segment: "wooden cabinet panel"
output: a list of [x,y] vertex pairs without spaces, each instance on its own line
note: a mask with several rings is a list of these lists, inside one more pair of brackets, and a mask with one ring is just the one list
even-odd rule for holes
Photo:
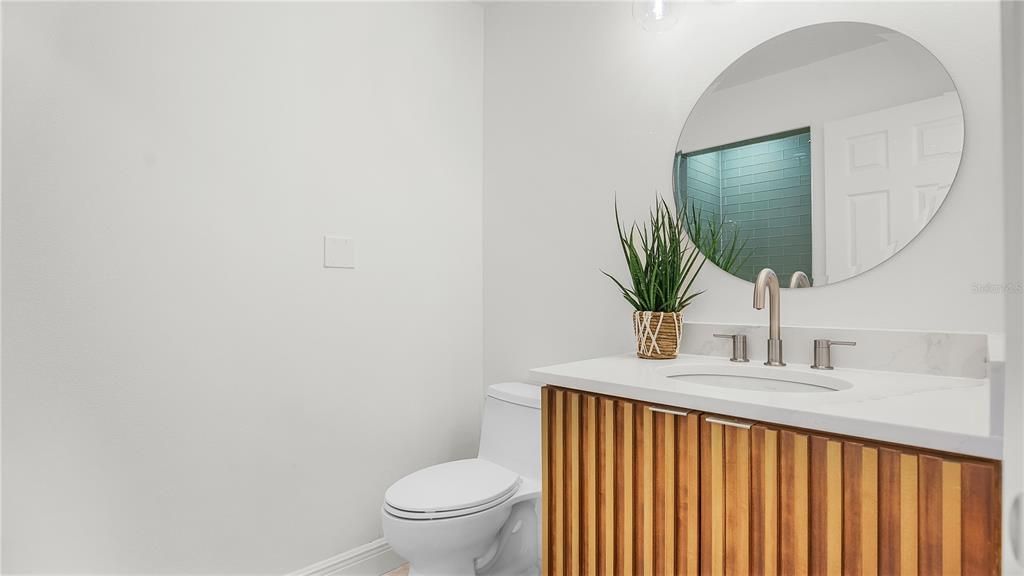
[[852,442],[844,442],[843,447],[842,513],[843,517],[843,573],[855,576],[875,576],[878,572],[878,488],[879,484],[878,471],[878,448]]
[[881,545],[878,551],[878,570],[880,574],[918,574],[918,459],[916,455],[903,453],[895,449],[883,447],[879,449],[878,463],[879,493],[878,512],[878,538]]
[[878,451],[878,574],[961,574],[966,576],[998,574],[1000,569],[999,466],[995,463],[944,458],[881,446]]
[[653,452],[651,413],[639,404],[634,417],[636,424],[636,434],[640,459],[636,466],[636,483],[639,488],[635,505],[637,520],[635,524],[636,542],[639,546],[636,551],[633,575],[653,576],[653,486],[652,482]]
[[942,458],[930,455],[919,455],[918,460],[919,570],[921,574],[963,575],[998,574],[1000,569],[999,542],[999,469],[995,464]]
[[701,496],[700,511],[701,531],[700,568],[702,576],[724,574],[725,548],[725,538],[724,513],[725,506],[724,483],[724,461],[725,457],[724,432],[722,426],[712,426],[702,419],[701,426],[700,460],[701,464]]
[[[784,430],[780,432],[780,571],[784,574],[803,574],[805,563],[809,574],[832,575],[948,575],[998,574],[999,568],[999,466],[991,462],[970,461]],[[803,514],[805,465],[809,479],[808,514]],[[803,554],[805,533],[810,552]],[[805,459],[804,445],[810,446]]]
[[697,575],[698,566],[698,473],[699,427],[698,414],[674,413],[641,403],[545,387],[542,394],[543,494],[542,564],[545,575],[595,574],[646,575],[676,574]]
[[582,498],[582,558],[583,574],[597,574],[597,530],[598,522],[597,515],[598,483],[600,479],[597,475],[598,458],[597,443],[597,409],[598,397],[587,395],[582,397],[582,476],[581,480]]
[[645,463],[650,461],[650,466],[645,465],[645,493],[651,495],[650,508],[645,508],[648,528],[645,532],[646,552],[654,561],[644,565],[644,574],[685,574],[696,575],[698,570],[699,538],[698,516],[699,492],[698,454],[699,448],[699,422],[696,414],[683,416],[649,409],[645,410]]
[[751,547],[751,424],[706,416],[701,419],[701,554],[701,575],[718,576],[730,575],[745,576],[751,573],[750,553]]
[[779,478],[780,532],[779,563],[780,573],[786,575],[807,576],[809,568],[809,495],[810,475],[809,436],[789,430],[780,430],[779,435],[780,440],[779,451]]
[[[999,510],[999,466],[995,463],[946,457],[789,430],[780,430],[778,454],[779,542],[779,574],[854,575],[954,575],[998,574],[1000,557]],[[756,570],[752,567],[751,573],[767,573],[771,568]]]
[[842,539],[843,535],[842,514],[843,496],[842,443],[836,440],[812,434],[809,439],[810,449],[810,535],[809,574],[823,576],[840,574],[842,570]]
[[1000,468],[998,463],[936,454],[760,424],[752,425],[727,418],[668,410],[638,402],[547,387],[542,394],[543,491],[543,574],[688,575],[885,575],[997,575],[1000,569]]
[[750,527],[750,573],[771,576],[779,575],[779,515],[780,511],[779,498],[779,431],[758,425],[751,428],[751,504]]
[[[598,453],[598,475],[600,479],[597,488],[598,495],[597,502],[597,522],[600,527],[614,523],[615,514],[616,444],[616,406],[613,400],[603,397],[598,399],[598,409],[600,413],[597,419]],[[614,530],[598,530],[597,556],[598,560],[598,574],[615,574],[615,554],[616,542]]]
[[581,397],[580,393],[570,392],[566,394],[568,418],[566,426],[566,438],[567,468],[565,476],[567,481],[566,516],[565,523],[567,532],[568,548],[568,556],[565,569],[566,576],[577,576],[580,572],[580,439],[581,425],[579,408]]
[[633,417],[635,409],[633,403],[614,401],[616,416],[616,446],[615,463],[617,478],[614,494],[616,514],[602,527],[606,531],[614,532],[616,543],[614,566],[617,574],[633,574],[634,518],[633,510],[634,502],[634,421]]
[[[778,573],[788,575],[831,575],[843,573],[844,503],[842,441],[798,431],[783,429],[777,431],[765,426],[766,431],[775,432],[778,436],[778,510],[779,517],[778,556]],[[770,566],[765,572],[776,569]]]
[[640,408],[643,454],[643,464],[640,468],[643,488],[643,558],[634,574],[653,576],[664,574],[697,575],[699,564],[699,544],[698,507],[700,498],[698,469],[699,453],[699,414],[669,410],[645,405]]
[[982,575],[994,576],[1000,573],[1001,517],[1001,491],[1000,468],[992,463],[964,462],[962,466],[961,486],[962,552],[962,572],[965,576]]
[[542,504],[543,508],[542,527],[542,571],[544,575],[562,575],[564,543],[563,539],[564,499],[561,487],[564,468],[563,444],[564,424],[563,414],[564,404],[564,394],[546,386],[542,391]]
[[675,460],[675,497],[677,505],[674,517],[675,523],[675,573],[685,575],[697,575],[699,567],[699,510],[700,500],[699,477],[699,415],[691,414],[684,418],[676,417],[674,427],[676,438],[675,443],[677,456]]

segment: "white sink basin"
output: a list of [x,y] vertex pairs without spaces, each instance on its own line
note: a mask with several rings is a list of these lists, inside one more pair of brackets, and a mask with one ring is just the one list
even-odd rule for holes
[[679,365],[665,368],[664,376],[685,383],[724,388],[752,391],[783,393],[823,393],[849,390],[853,385],[842,379],[822,374],[777,367],[738,364],[734,365]]

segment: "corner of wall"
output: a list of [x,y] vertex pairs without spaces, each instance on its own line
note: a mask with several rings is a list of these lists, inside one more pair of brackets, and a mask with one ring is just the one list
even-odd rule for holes
[[1005,259],[1004,274],[1006,353],[1004,396],[1004,427],[1003,495],[1004,515],[1003,569],[1005,574],[1024,574],[1024,535],[1022,531],[1021,505],[1024,494],[1024,365],[1024,298],[1022,291],[1024,276],[1024,238],[1021,227],[1024,216],[1024,168],[1021,163],[1024,152],[1024,46],[1021,39],[1024,29],[1024,3],[1003,0],[1001,9],[1003,104],[1003,159]]

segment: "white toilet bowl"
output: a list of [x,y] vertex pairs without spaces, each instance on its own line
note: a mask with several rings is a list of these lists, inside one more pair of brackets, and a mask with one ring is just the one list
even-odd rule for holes
[[[530,523],[536,524],[536,504],[541,493],[536,483],[486,460],[471,459],[446,463],[421,470],[402,479],[389,489],[382,511],[382,525],[385,538],[396,552],[410,563],[412,576],[472,576],[476,574],[527,574],[535,563],[533,558],[518,554],[520,566],[498,570],[497,563],[489,562],[503,557],[505,565],[516,564],[500,554],[505,547],[528,547],[537,540]],[[518,505],[523,517],[514,525],[509,525],[510,516]]]
[[486,403],[479,458],[448,462],[419,470],[399,480],[388,489],[381,512],[384,537],[395,551],[410,563],[410,576],[522,576],[539,574],[540,485],[539,480],[540,453],[539,436],[539,387],[522,383],[508,383],[491,386]]

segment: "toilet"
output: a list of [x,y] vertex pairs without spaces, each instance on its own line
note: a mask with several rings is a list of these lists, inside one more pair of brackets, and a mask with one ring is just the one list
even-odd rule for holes
[[541,443],[540,386],[518,382],[509,382],[489,386],[484,408],[479,452],[476,458],[446,462],[416,471],[395,482],[386,492],[381,514],[384,537],[396,553],[410,562],[410,576],[539,575]]

